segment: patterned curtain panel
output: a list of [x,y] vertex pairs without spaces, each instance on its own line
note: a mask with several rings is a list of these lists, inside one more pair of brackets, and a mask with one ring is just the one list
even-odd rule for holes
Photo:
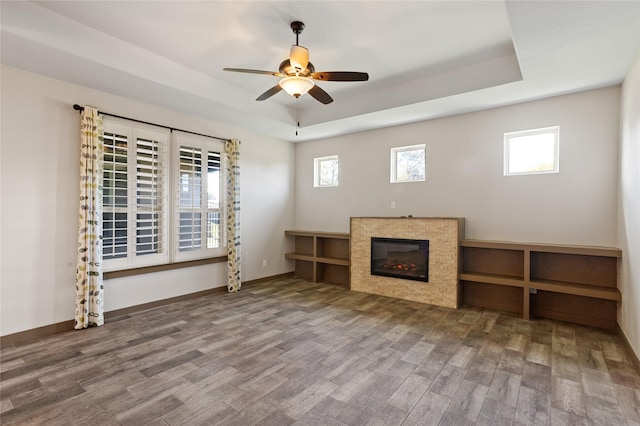
[[79,217],[76,291],[75,329],[82,329],[91,326],[99,326],[104,323],[103,304],[102,238],[102,220],[103,138],[103,122],[96,108],[85,106],[84,110],[81,115],[81,128]]
[[227,168],[227,180],[226,227],[228,255],[228,292],[237,292],[241,289],[240,268],[240,190],[239,150],[240,141],[233,139],[225,143],[225,152]]

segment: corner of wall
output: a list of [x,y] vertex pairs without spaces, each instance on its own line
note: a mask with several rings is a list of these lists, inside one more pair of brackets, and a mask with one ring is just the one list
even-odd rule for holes
[[618,244],[623,252],[623,256],[620,263],[619,288],[622,294],[622,300],[618,315],[618,322],[623,335],[637,359],[640,358],[640,175],[638,171],[640,167],[640,99],[637,94],[640,93],[640,55],[629,71],[622,86],[620,118],[619,166],[617,235]]

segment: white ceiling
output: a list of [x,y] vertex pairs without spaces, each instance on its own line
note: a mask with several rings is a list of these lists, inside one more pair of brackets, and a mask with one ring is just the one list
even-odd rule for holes
[[[640,51],[640,1],[228,1],[1,1],[1,63],[67,81],[249,129],[262,134],[298,142],[466,112],[620,83]],[[222,72],[223,67],[246,68],[276,71],[296,38],[288,25],[298,19],[306,24],[299,43],[310,49],[310,59],[318,71],[360,71],[370,73],[368,82],[323,82],[318,84],[334,98],[334,102],[326,106],[306,95],[297,100],[282,92],[261,103],[254,99],[279,81],[273,76]],[[300,134],[295,136],[295,122],[299,116]]]

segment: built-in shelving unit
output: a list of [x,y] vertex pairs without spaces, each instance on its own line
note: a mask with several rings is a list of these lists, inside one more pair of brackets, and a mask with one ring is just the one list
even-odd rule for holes
[[522,315],[526,320],[531,317],[547,318],[606,328],[616,328],[617,303],[622,299],[617,286],[617,270],[618,260],[621,256],[621,250],[616,248],[538,244],[528,244],[475,240],[461,240],[461,257],[459,278],[462,289],[462,304],[506,311]]
[[287,230],[284,234],[295,238],[295,252],[286,253],[284,257],[295,260],[295,276],[305,278],[315,282],[325,282],[349,285],[350,275],[350,237],[348,233],[337,233],[293,230]]

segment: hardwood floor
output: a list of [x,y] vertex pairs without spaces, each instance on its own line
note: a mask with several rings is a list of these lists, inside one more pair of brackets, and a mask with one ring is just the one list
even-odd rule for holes
[[415,425],[579,424],[640,425],[640,374],[635,370],[619,336],[595,329],[543,320],[529,322],[510,315],[476,309],[449,309],[349,291],[337,286],[289,278],[249,286],[237,294],[218,294],[185,301],[115,318],[102,327],[62,333],[44,339],[1,348],[0,424],[95,425],[293,425]]

